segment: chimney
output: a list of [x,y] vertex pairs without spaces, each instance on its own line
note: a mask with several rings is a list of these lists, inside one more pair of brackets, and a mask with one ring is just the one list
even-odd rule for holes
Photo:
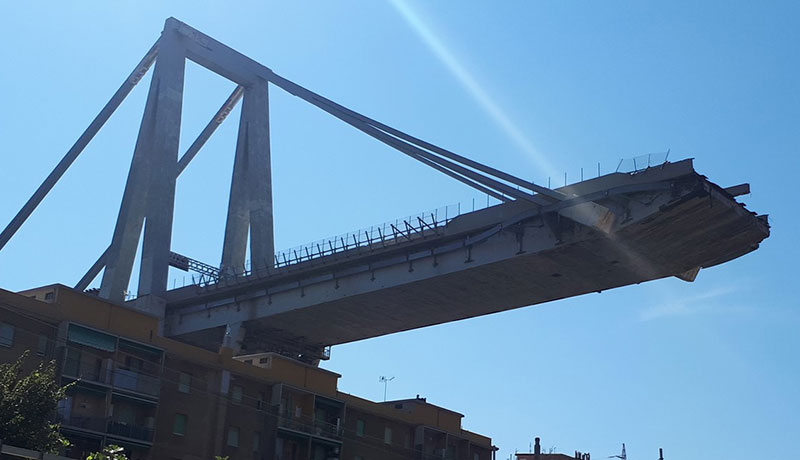
[[664,460],[663,455],[663,449],[661,448],[659,448],[659,460]]
[[536,437],[534,441],[534,453],[537,457],[538,456],[541,454],[540,437]]

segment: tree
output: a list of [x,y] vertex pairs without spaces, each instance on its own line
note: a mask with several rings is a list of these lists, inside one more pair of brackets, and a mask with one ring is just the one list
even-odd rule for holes
[[5,444],[40,451],[54,452],[60,447],[70,444],[59,432],[59,425],[51,423],[50,418],[55,411],[60,400],[64,399],[67,386],[62,387],[56,382],[55,361],[43,362],[28,375],[22,376],[23,364],[28,354],[27,350],[15,362],[0,364],[0,439]]
[[124,448],[114,445],[109,445],[104,448],[102,452],[96,452],[91,454],[87,456],[86,460],[128,460],[127,456],[124,453]]

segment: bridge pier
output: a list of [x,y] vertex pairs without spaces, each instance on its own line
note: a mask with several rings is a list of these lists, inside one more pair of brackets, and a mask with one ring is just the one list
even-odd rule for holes
[[245,335],[246,335],[246,329],[243,322],[240,321],[227,324],[221,347],[231,349],[234,355],[240,354]]
[[245,266],[247,245],[249,234],[252,269],[261,268],[266,263],[272,268],[274,249],[270,158],[268,82],[261,80],[245,88],[236,151],[220,269],[222,274],[231,275],[242,272]]
[[167,288],[167,284],[177,168],[185,65],[185,54],[175,31],[166,27],[158,44],[158,56],[120,209],[111,244],[107,253],[105,267],[100,290],[100,296],[115,301],[124,301],[126,295],[140,238],[144,226],[144,238],[138,290],[139,295],[163,296]]

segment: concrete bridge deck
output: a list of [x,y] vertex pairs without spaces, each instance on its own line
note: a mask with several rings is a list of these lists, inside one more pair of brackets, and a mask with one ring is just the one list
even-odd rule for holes
[[671,276],[691,281],[700,269],[723,263],[755,250],[770,233],[766,216],[757,216],[736,201],[733,195],[695,172],[690,159],[633,173],[615,173],[558,189],[570,199],[542,207],[516,200],[454,218],[445,227],[425,230],[412,238],[402,237],[384,244],[354,249],[287,266],[268,274],[257,274],[207,286],[190,286],[168,292],[164,333],[210,348],[220,344],[227,325],[242,324],[241,343],[246,350],[279,349],[281,345],[321,347],[492,313]]

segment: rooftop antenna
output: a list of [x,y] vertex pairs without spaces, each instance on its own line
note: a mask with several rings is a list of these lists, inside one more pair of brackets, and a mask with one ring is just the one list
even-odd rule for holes
[[606,458],[618,458],[622,460],[627,460],[626,450],[625,445],[626,444],[622,443],[622,449],[621,454],[617,455],[613,455]]
[[388,378],[385,376],[380,376],[379,378],[379,382],[384,384],[384,400],[382,401],[386,402],[387,398],[387,393],[388,383],[396,378],[393,376]]

